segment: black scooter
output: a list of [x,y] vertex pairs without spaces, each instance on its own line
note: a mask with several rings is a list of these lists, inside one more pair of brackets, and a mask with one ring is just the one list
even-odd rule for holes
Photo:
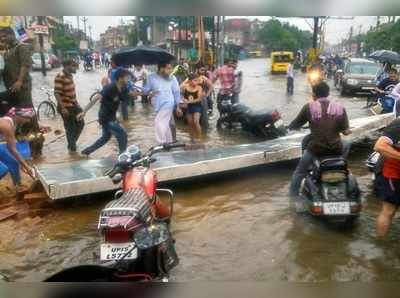
[[217,105],[220,116],[217,122],[217,129],[228,128],[233,128],[236,126],[240,125],[242,129],[256,136],[268,139],[272,139],[287,135],[287,131],[283,123],[280,113],[276,110],[264,110],[259,112],[255,112],[245,105],[238,103],[233,103],[233,94],[226,94],[228,95],[219,96],[218,104]]
[[303,201],[306,211],[312,215],[329,221],[341,224],[353,224],[355,220],[359,217],[362,207],[360,196],[360,190],[356,179],[349,171],[346,159],[341,156],[328,156],[315,159],[306,177],[303,181],[300,190],[300,196]]

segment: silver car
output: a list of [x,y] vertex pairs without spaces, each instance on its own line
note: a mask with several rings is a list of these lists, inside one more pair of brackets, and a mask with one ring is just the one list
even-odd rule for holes
[[[41,57],[40,53],[34,53],[32,56],[32,69],[35,70],[41,70],[42,66]],[[49,62],[49,56],[46,52],[44,55],[45,60],[45,64],[46,70],[50,70],[51,68],[51,66]]]

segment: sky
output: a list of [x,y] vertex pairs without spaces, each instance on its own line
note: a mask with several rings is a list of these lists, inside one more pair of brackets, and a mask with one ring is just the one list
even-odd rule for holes
[[[350,28],[352,25],[355,33],[367,31],[371,25],[376,25],[377,20],[375,16],[356,16],[349,20],[348,17],[342,17],[347,19],[336,19],[339,17],[334,17],[335,19],[328,19],[326,25],[326,41],[331,44],[339,43],[341,40],[349,35]],[[135,18],[134,16],[87,16],[88,21],[87,24],[92,26],[92,35],[94,39],[99,39],[100,34],[106,30],[108,26],[115,26],[120,24],[122,20],[126,22]],[[310,26],[304,18],[290,17],[292,18],[279,18],[281,21],[288,22],[293,25],[295,25],[304,30],[311,30]],[[75,27],[77,26],[77,16],[65,16],[64,19]],[[264,21],[269,19],[271,17],[265,16],[240,16],[246,18],[253,19],[257,18]],[[312,24],[312,19],[307,19],[308,23]],[[83,28],[83,21],[80,22],[80,27]],[[234,17],[226,17],[230,19]]]

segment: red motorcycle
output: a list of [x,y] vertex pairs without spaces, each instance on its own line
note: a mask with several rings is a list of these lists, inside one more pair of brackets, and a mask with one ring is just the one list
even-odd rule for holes
[[[170,189],[157,189],[157,175],[149,166],[156,160],[152,156],[156,153],[186,146],[185,144],[173,143],[154,147],[142,156],[137,146],[131,146],[118,157],[118,161],[112,169],[106,173],[116,185],[122,183],[122,189],[115,194],[115,199],[108,203],[100,214],[98,228],[102,236],[102,242],[100,246],[100,257],[101,265],[85,265],[67,269],[47,279],[46,281],[73,281],[77,282],[96,281],[150,281],[155,280],[168,281],[169,271],[180,262],[175,250],[175,243],[170,231],[170,222],[173,212],[174,195]],[[168,204],[160,199],[160,194],[168,194]]]

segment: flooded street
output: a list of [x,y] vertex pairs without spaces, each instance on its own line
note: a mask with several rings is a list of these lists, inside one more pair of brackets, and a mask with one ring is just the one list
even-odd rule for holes
[[[387,241],[375,240],[375,221],[380,202],[372,193],[371,181],[364,162],[368,154],[368,149],[351,155],[350,167],[361,187],[364,209],[358,222],[353,229],[341,230],[302,214],[297,214],[289,207],[288,188],[291,175],[296,163],[292,162],[253,170],[246,170],[220,178],[171,186],[176,195],[175,211],[172,227],[181,264],[171,272],[173,281],[388,281],[400,281],[400,244],[399,239],[400,225],[396,219]],[[87,199],[58,204],[38,222],[27,219],[15,222],[11,220],[0,223],[0,272],[17,281],[39,281],[63,268],[85,263],[96,263],[96,258],[93,254],[99,252],[99,237],[97,231],[98,213],[110,198]],[[252,59],[239,62],[239,67],[244,73],[244,83],[241,101],[254,108],[278,108],[287,124],[295,116],[310,95],[310,89],[303,74],[296,74],[294,96],[288,98],[285,93],[286,81],[284,76],[270,76],[266,59]],[[151,108],[137,103],[126,125],[130,141],[145,149],[153,144],[154,136],[152,128],[154,116]],[[238,130],[221,133],[215,129],[217,111],[210,123],[210,129],[205,140],[209,146],[222,146],[258,141]],[[66,151],[65,139],[51,133],[47,138],[41,163],[56,163],[72,160]],[[100,79],[104,72],[98,71],[87,73],[80,71],[75,78],[79,102],[85,106],[90,95],[100,84]],[[332,88],[332,96],[344,103],[351,118],[367,116],[364,98],[340,98],[338,92]],[[80,140],[80,148],[92,142],[98,136],[97,111],[93,108],[87,119],[88,124]],[[44,98],[40,86],[51,87],[56,71],[51,71],[44,80],[39,72],[32,73],[36,89],[33,95],[36,105]],[[116,145],[115,141],[94,153],[92,159],[116,154]],[[184,127],[179,127],[178,139],[188,142],[189,136]],[[63,128],[59,118],[55,126]]]

